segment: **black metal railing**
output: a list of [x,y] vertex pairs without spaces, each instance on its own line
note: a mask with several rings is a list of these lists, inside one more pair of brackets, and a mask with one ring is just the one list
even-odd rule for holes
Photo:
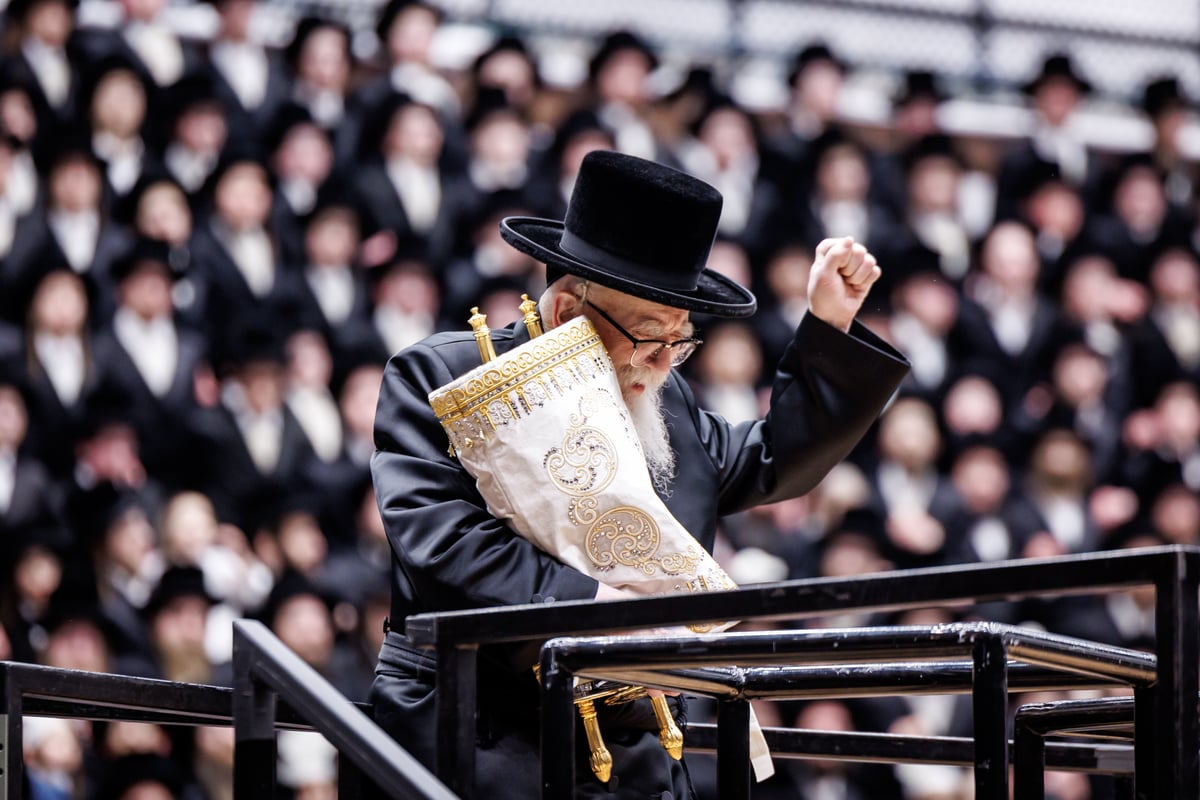
[[369,706],[350,702],[257,621],[240,620],[234,623],[236,686],[232,688],[58,668],[15,662],[0,662],[0,800],[20,799],[23,783],[23,719],[26,715],[96,720],[123,720],[182,726],[233,726],[236,732],[235,759],[235,796],[252,800],[274,796],[275,762],[274,736],[277,730],[317,731],[326,737],[339,751],[339,794],[345,800],[361,797],[366,776],[390,796],[420,800],[451,800],[456,796],[373,723]]
[[[1154,682],[1141,690],[1136,726],[1140,746],[1137,751],[1138,796],[1163,800],[1192,800],[1200,795],[1200,727],[1195,699],[1200,689],[1197,666],[1200,662],[1200,547],[1169,546],[1041,559],[890,572],[845,579],[801,580],[704,595],[697,594],[600,603],[582,601],[419,615],[406,619],[405,632],[414,644],[435,650],[437,659],[438,773],[453,790],[468,797],[474,783],[474,736],[478,647],[492,643],[598,634],[729,620],[803,620],[838,612],[900,610],[939,605],[1095,593],[1149,585],[1156,590],[1156,632]],[[1153,787],[1154,794],[1143,794],[1143,787]]]
[[234,787],[237,798],[272,797],[275,789],[276,742],[275,735],[276,699],[284,699],[358,769],[348,769],[344,758],[339,765],[339,796],[356,798],[361,792],[361,778],[364,774],[389,797],[417,800],[455,800],[456,795],[313,669],[257,620],[234,621],[234,683],[233,719],[235,731]]
[[[1007,800],[1009,754],[1008,711],[1010,663],[1023,662],[1050,670],[1037,674],[1043,689],[1078,688],[1080,678],[1099,684],[1124,684],[1144,690],[1157,679],[1154,655],[996,623],[979,622],[923,626],[899,626],[853,629],[790,630],[693,636],[556,638],[543,645],[539,672],[544,690],[541,755],[544,797],[570,797],[574,788],[573,688],[575,678],[634,682],[657,688],[707,694],[719,701],[717,740],[732,743],[734,752],[717,752],[718,787],[722,798],[749,797],[751,782],[748,752],[737,752],[746,738],[740,719],[748,714],[749,701],[757,697],[791,698],[815,695],[814,686],[804,686],[805,678],[828,688],[828,697],[843,694],[830,680],[847,666],[869,664],[883,675],[894,662],[911,670],[913,659],[970,658],[970,676],[938,665],[923,676],[932,691],[973,693],[973,760],[977,799]],[[731,665],[722,683],[720,670],[709,672],[714,691],[699,692],[691,675],[676,676],[675,669],[699,665]],[[863,688],[882,696],[896,693],[893,680],[871,681],[866,674]],[[742,664],[765,668],[749,684]],[[919,755],[921,744],[917,738],[909,755]],[[797,663],[810,668],[799,674]]]

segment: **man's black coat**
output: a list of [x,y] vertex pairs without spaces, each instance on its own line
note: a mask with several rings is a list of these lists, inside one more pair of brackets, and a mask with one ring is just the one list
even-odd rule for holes
[[[448,452],[448,442],[428,403],[427,394],[479,364],[478,350],[469,331],[438,334],[394,356],[386,369],[377,411],[372,471],[377,497],[393,552],[391,621],[393,628],[383,652],[372,697],[379,720],[408,750],[431,766],[434,762],[432,675],[403,641],[403,619],[417,613],[535,602],[547,598],[572,600],[594,598],[598,582],[545,554],[489,514],[472,478]],[[735,425],[699,408],[685,381],[673,372],[664,388],[663,405],[679,467],[665,505],[707,550],[712,550],[719,516],[808,492],[852,449],[877,416],[908,371],[904,357],[857,323],[848,336],[809,314],[778,366],[768,419]],[[527,665],[508,668],[485,656],[480,662],[481,747],[477,752],[479,797],[538,797],[536,684]],[[578,771],[585,796],[658,797],[666,790],[685,797],[678,776],[650,731],[611,741],[616,783],[600,787],[584,764]],[[503,352],[528,340],[524,327],[493,332],[497,352]]]

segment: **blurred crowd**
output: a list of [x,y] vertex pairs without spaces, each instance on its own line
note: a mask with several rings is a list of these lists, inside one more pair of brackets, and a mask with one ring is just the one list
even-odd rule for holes
[[[735,102],[719,69],[698,62],[664,85],[655,49],[628,31],[598,41],[575,85],[545,81],[537,50],[516,34],[498,35],[460,71],[434,67],[430,47],[447,20],[436,6],[395,0],[380,8],[375,56],[357,58],[353,32],[334,19],[301,18],[287,47],[265,47],[252,34],[255,2],[215,0],[216,35],[192,39],[165,24],[166,0],[121,0],[114,25],[83,24],[69,0],[10,0],[0,46],[0,658],[209,684],[229,682],[232,618],[257,617],[353,700],[365,700],[387,615],[390,554],[370,484],[373,413],[387,356],[437,330],[463,327],[473,305],[497,328],[517,319],[520,296],[544,289],[544,267],[501,242],[497,220],[515,214],[561,218],[583,154],[614,148],[677,166],[718,186],[726,200],[710,265],[756,290],[761,310],[750,322],[698,321],[705,344],[685,369],[704,405],[735,421],[759,416],[779,357],[804,311],[813,248],[823,237],[851,235],[874,251],[885,269],[862,320],[912,359],[912,376],[863,444],[809,496],[728,518],[718,554],[739,583],[1200,541],[1200,172],[1180,144],[1196,108],[1170,76],[1148,80],[1136,108],[1154,126],[1153,148],[1139,153],[1096,152],[1077,121],[1092,87],[1067,56],[1051,55],[1023,91],[1035,122],[1028,136],[1009,138],[943,130],[937,108],[947,98],[936,74],[905,74],[886,125],[849,124],[839,116],[839,94],[853,69],[822,43],[807,43],[792,59],[785,107],[763,110]],[[146,724],[28,720],[24,732],[31,798],[230,797],[233,734],[227,729],[167,730]],[[1153,635],[1153,598],[1124,595],[822,621],[829,625],[987,617],[1123,645],[1146,646]],[[958,798],[963,770],[854,769],[797,761],[757,791],[765,796]],[[932,733],[962,731],[964,708],[951,697],[880,703],[816,703],[760,709],[765,723]],[[335,755],[315,736],[283,734],[279,777],[300,798],[335,794]],[[1100,796],[1086,779],[1066,775],[1054,789],[1062,799]]]

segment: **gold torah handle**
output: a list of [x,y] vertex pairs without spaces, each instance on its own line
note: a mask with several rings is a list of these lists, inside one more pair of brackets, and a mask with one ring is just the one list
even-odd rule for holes
[[531,339],[539,337],[543,334],[543,329],[537,309],[537,303],[529,298],[528,294],[522,294],[522,302],[519,306],[519,310],[522,315],[524,323]]
[[657,695],[650,698],[651,702],[659,727],[659,738],[662,746],[674,760],[681,760],[683,749],[683,736],[671,713],[665,696]]
[[494,346],[490,336],[490,331],[486,323],[486,315],[480,313],[478,307],[471,307],[472,314],[468,321],[473,331],[473,334],[479,350],[482,362],[486,363],[496,358]]
[[590,765],[593,772],[602,783],[607,783],[611,777],[613,761],[611,754],[605,745],[601,734],[593,701],[589,699],[584,699],[576,702],[579,713],[582,719],[589,746],[590,756]]

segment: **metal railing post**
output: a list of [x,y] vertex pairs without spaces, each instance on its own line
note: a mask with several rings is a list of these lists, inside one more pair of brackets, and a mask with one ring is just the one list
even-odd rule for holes
[[24,779],[22,715],[23,700],[19,685],[15,685],[7,664],[0,664],[0,702],[4,703],[0,711],[0,800],[19,799],[22,795],[22,784]]
[[277,753],[275,733],[275,723],[277,700],[276,693],[260,683],[253,675],[253,652],[235,636],[233,653],[234,675],[234,690],[232,710],[235,733],[234,791],[236,800],[273,797],[276,789],[276,767]]
[[751,782],[748,729],[750,717],[750,704],[747,700],[721,701],[718,706],[717,729],[717,772],[718,796],[732,800],[749,797]]
[[540,680],[543,687],[540,755],[542,772],[542,800],[565,800],[573,797],[575,781],[575,714],[573,690],[574,680],[571,672],[560,667],[555,650],[547,648],[542,653],[540,664]]
[[474,790],[476,714],[477,704],[477,648],[473,646],[463,647],[450,646],[437,648],[437,689],[435,699],[436,714],[437,776],[449,788],[463,798],[472,798]]
[[974,667],[973,692],[973,733],[975,741],[975,778],[976,796],[978,800],[1007,800],[1009,782],[1007,655],[1006,645],[999,635],[983,635],[975,640],[973,650]]
[[[1154,763],[1152,795],[1160,800],[1189,800],[1200,797],[1200,721],[1197,716],[1197,694],[1200,689],[1200,662],[1198,597],[1200,593],[1200,574],[1189,570],[1184,556],[1180,554],[1171,561],[1171,574],[1164,574],[1156,584],[1156,648],[1159,680],[1155,688]],[[1138,796],[1143,796],[1139,774]]]

